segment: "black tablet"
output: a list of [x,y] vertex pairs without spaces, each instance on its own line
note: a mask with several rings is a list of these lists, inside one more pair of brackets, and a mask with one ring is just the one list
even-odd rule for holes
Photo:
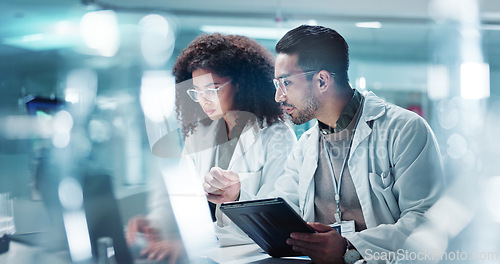
[[298,256],[303,254],[294,251],[286,242],[292,232],[299,232],[314,233],[315,231],[281,198],[266,199],[238,202],[225,203],[220,206],[221,210],[258,245],[272,257],[277,257]]

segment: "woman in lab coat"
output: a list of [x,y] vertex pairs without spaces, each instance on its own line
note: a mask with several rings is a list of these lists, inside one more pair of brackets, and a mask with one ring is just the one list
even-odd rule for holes
[[[195,173],[200,180],[211,204],[212,217],[216,223],[216,232],[222,245],[247,243],[252,242],[224,216],[218,208],[218,204],[229,201],[265,198],[274,188],[274,182],[284,171],[284,163],[296,140],[295,134],[283,121],[283,115],[279,105],[274,100],[275,89],[272,82],[274,71],[274,60],[270,52],[256,42],[246,37],[233,35],[210,34],[197,37],[178,57],[173,70],[176,81],[176,108],[177,116],[185,142],[180,164],[180,168]],[[166,203],[159,202],[168,194],[157,194],[158,200],[149,217],[152,221],[158,221]],[[160,248],[149,252],[156,258],[161,259],[163,254]],[[135,219],[137,223],[146,223],[144,219]],[[138,224],[134,230],[140,229]]]
[[[176,110],[183,134],[186,138],[181,165],[193,168],[196,174],[204,180],[203,186],[210,201],[216,204],[229,201],[265,198],[274,188],[275,179],[284,172],[284,163],[296,140],[294,133],[283,121],[283,115],[279,105],[274,102],[273,96],[275,89],[272,80],[274,72],[274,61],[272,55],[263,46],[244,36],[213,34],[202,36],[193,41],[179,56],[173,70],[176,81]],[[212,210],[218,227],[225,227],[230,223],[213,203]]]

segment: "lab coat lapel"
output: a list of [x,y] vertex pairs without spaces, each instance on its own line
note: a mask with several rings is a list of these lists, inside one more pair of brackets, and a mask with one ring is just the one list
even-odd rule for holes
[[244,127],[243,132],[240,136],[237,143],[236,147],[232,156],[229,164],[228,169],[231,170],[238,160],[238,159],[242,158],[245,153],[256,143],[259,138],[259,128],[257,123],[253,122],[248,124]]
[[311,131],[311,136],[307,139],[306,146],[306,150],[304,154],[304,160],[303,164],[308,166],[303,166],[301,172],[300,172],[303,177],[304,182],[309,186],[312,180],[317,167],[318,160],[318,156],[319,148],[318,150],[319,134],[319,128],[316,122],[316,124]]
[[200,135],[204,136],[198,136],[194,148],[196,148],[199,146],[203,146],[203,148],[198,150],[195,154],[199,157],[195,159],[198,164],[199,174],[205,173],[211,169],[213,165],[214,157],[215,159],[216,139],[217,131],[220,120],[218,121],[212,122],[212,124],[204,129],[199,131]]
[[361,122],[360,120],[355,134],[348,164],[349,169],[358,197],[366,224],[368,228],[375,226],[374,215],[371,204],[371,191],[368,173],[369,173],[368,166],[369,162],[368,157],[369,156],[368,151],[369,146],[367,137],[371,134],[372,130],[366,122]]
[[385,114],[385,103],[377,97],[372,97],[373,93],[369,92],[365,97],[363,108],[360,119],[355,132],[351,148],[350,157],[348,161],[348,166],[360,203],[366,223],[367,228],[375,227],[377,224],[375,221],[376,218],[372,209],[371,190],[369,179],[369,163],[374,161],[369,160],[369,153],[370,143],[367,138],[372,134],[372,128],[367,124]]
[[359,122],[356,128],[351,148],[350,158],[353,156],[355,151],[358,147],[361,142],[362,142],[371,134],[372,130],[368,123],[373,120],[377,119],[385,113],[385,102],[377,97],[371,92],[367,92],[363,101],[363,106]]
[[299,170],[299,206],[303,209],[302,216],[309,221],[313,221],[314,217],[314,207],[308,206],[314,203],[314,184],[313,180],[315,172],[317,168],[318,160],[318,156],[319,128],[317,123],[310,131],[311,135],[310,136],[305,143],[306,148],[303,154],[304,155],[302,165]]

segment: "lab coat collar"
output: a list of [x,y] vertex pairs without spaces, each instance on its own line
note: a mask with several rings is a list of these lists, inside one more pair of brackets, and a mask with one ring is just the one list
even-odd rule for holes
[[[260,132],[259,134],[260,127],[259,129],[258,121],[252,122],[246,124],[246,125],[243,129],[243,131],[239,138],[238,142],[235,149],[230,161],[228,169],[231,169],[237,159],[238,159],[242,156],[256,143],[259,138]],[[266,124],[265,122],[264,120],[264,124]]]
[[[364,94],[363,107],[359,122],[354,136],[352,148],[350,156],[354,151],[361,141],[363,141],[371,132],[371,128],[368,124],[369,122],[377,119],[384,115],[386,111],[386,102],[380,98],[376,96],[373,92],[369,91]],[[318,154],[318,145],[320,133],[319,130],[318,122],[310,129],[310,136],[307,140],[306,145],[308,149],[308,153],[315,153],[308,157],[317,159]]]
[[[372,92],[368,92],[364,95],[363,106],[363,112],[361,113],[360,120],[356,129],[350,153],[350,159],[360,143],[371,134],[372,130],[368,123],[384,115],[386,111],[386,102],[378,97]],[[304,144],[307,149],[305,153],[307,153],[304,158],[305,159],[303,164],[310,164],[313,166],[309,166],[302,171],[306,184],[304,187],[308,188],[312,181],[317,167],[319,148],[319,139],[320,133],[318,123],[318,122],[306,133],[311,133]]]
[[317,168],[319,149],[319,143],[320,132],[318,122],[310,129],[310,135],[304,144],[306,147],[303,164],[312,164],[303,167],[301,173],[304,177],[306,184],[303,188],[309,188]]
[[370,135],[372,131],[372,129],[369,124],[370,122],[379,118],[385,114],[386,110],[386,102],[380,98],[370,91],[364,94],[364,98],[362,107],[362,112],[360,117],[360,121],[355,129],[355,133],[351,147],[350,155],[349,159],[351,159],[360,143]]
[[[203,155],[203,162],[208,161],[205,166],[213,166],[213,161],[215,158],[215,150],[217,146],[216,139],[220,123],[225,121],[221,120],[212,122],[209,126],[201,127],[194,134],[189,136],[195,140],[190,140],[190,144],[185,143],[191,147],[184,149],[184,155]],[[249,150],[258,140],[260,135],[259,130],[260,130],[258,122],[250,122],[245,125],[239,138],[229,164],[228,169],[231,169],[235,162]],[[267,126],[267,123],[264,119],[263,126]]]
[[[218,129],[218,127],[220,120],[211,122],[208,126],[204,126],[201,122],[196,129],[193,134],[188,135],[186,138],[185,145],[190,147],[185,147],[183,151],[183,155],[190,155],[199,153],[211,149],[215,147],[216,138],[216,134]],[[213,155],[212,158],[213,161]]]
[[384,114],[385,114],[386,108],[386,102],[380,98],[376,96],[373,92],[369,91],[364,94],[364,101],[363,106],[362,119],[366,122],[368,122],[376,119],[380,117]]

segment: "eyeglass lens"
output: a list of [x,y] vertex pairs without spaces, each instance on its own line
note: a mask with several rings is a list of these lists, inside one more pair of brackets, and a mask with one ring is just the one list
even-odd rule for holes
[[190,90],[188,92],[189,96],[195,101],[198,102],[201,98],[199,97],[203,96],[206,100],[213,101],[217,98],[217,93],[218,89],[207,89],[202,91]]

